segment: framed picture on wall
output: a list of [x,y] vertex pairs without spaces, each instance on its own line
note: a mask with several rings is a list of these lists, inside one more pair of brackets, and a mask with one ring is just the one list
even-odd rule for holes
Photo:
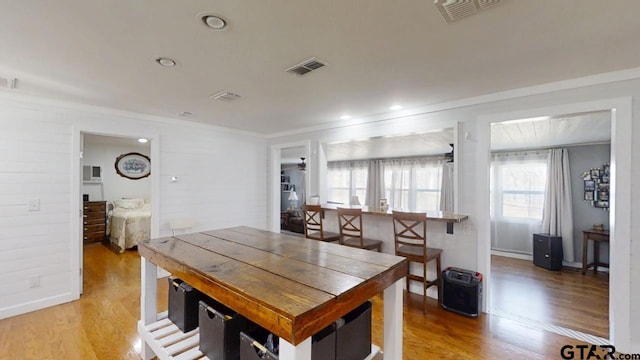
[[595,180],[584,180],[584,188],[585,192],[588,191],[594,191],[595,189]]
[[594,204],[595,207],[602,208],[608,208],[609,206],[609,202],[607,201],[596,201]]
[[115,162],[115,168],[117,173],[121,176],[129,179],[136,180],[150,176],[150,159],[148,156],[134,152],[129,153],[118,156]]
[[591,178],[594,179],[599,179],[600,175],[600,169],[596,168],[592,169],[591,170]]
[[592,191],[585,191],[584,194],[584,200],[589,201],[593,201],[594,199],[594,192]]

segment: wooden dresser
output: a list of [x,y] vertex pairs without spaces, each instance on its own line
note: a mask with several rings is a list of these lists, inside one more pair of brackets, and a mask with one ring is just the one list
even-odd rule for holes
[[106,201],[85,201],[83,204],[83,243],[101,242],[105,239],[106,229]]

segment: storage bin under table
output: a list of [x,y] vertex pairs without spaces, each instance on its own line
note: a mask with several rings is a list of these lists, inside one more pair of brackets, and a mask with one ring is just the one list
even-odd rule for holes
[[[140,243],[138,249],[142,257],[141,314],[138,330],[143,343],[142,359],[149,359],[156,355],[161,359],[199,359],[204,355],[198,350],[199,328],[185,334],[171,332],[172,323],[157,313],[156,299],[158,266],[279,337],[279,360],[312,360],[312,336],[384,290],[384,357],[388,359],[402,359],[402,281],[407,271],[407,259],[392,255],[326,243],[245,227],[237,227],[149,240]],[[167,341],[167,332],[180,339]],[[379,349],[372,345],[373,353],[366,358],[372,358]]]

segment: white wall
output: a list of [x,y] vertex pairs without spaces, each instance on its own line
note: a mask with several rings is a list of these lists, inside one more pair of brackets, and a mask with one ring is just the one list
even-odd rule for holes
[[[633,97],[632,144],[625,154],[617,154],[618,158],[631,158],[630,179],[640,179],[640,139],[640,98],[640,80],[608,81],[604,76],[524,89],[519,89],[513,92],[484,97],[486,102],[476,99],[451,105],[449,110],[440,105],[420,115],[397,119],[381,120],[374,123],[346,126],[340,128],[285,135],[269,139],[272,145],[307,139],[312,142],[312,149],[319,150],[319,143],[367,137],[398,134],[443,128],[459,123],[459,141],[456,146],[458,157],[459,176],[458,197],[459,206],[458,213],[470,215],[469,220],[455,227],[455,235],[434,233],[434,244],[443,247],[443,267],[454,266],[475,270],[485,265],[478,263],[478,252],[488,253],[488,249],[478,247],[478,243],[488,243],[484,231],[479,231],[478,217],[489,210],[479,207],[479,199],[485,198],[488,205],[488,170],[478,166],[478,159],[484,159],[487,164],[490,150],[488,127],[494,113],[515,113],[527,110],[622,97]],[[627,305],[640,303],[640,238],[631,238],[631,253],[618,256],[630,256],[630,269],[628,274],[621,274],[623,279],[629,279],[630,299],[620,302],[626,308],[620,309],[621,313],[631,314],[626,321],[630,328],[623,332],[623,336],[615,340],[615,344],[621,344],[619,350],[631,352],[640,352],[640,308]],[[640,193],[637,186],[627,192],[618,194],[622,201],[631,199],[631,214],[617,214],[635,219],[624,232],[635,234],[640,233],[640,223],[637,219],[640,212]],[[310,192],[323,193],[317,187],[325,173],[316,173],[316,178],[309,180],[315,187]],[[310,164],[318,160],[318,151],[312,151]],[[487,185],[485,190],[476,190],[478,181]],[[483,118],[485,122],[479,123],[478,118]],[[319,165],[312,165],[316,170]],[[485,290],[489,287],[485,282]],[[483,227],[488,230],[488,224]]]
[[[136,152],[150,157],[150,149],[148,144],[137,146],[129,146],[113,144],[90,143],[85,140],[83,150],[83,165],[101,166],[101,173],[102,183],[104,190],[104,199],[102,196],[99,184],[83,184],[82,191],[83,194],[88,194],[91,201],[104,200],[111,201],[124,198],[139,198],[150,199],[151,191],[151,177],[147,177],[140,179],[128,179],[117,174],[115,167],[115,161],[118,156],[132,152]],[[154,172],[154,162],[151,158],[151,168]]]
[[[155,234],[169,235],[168,222],[171,217],[190,215],[196,218],[195,230],[244,225],[266,228],[266,141],[260,137],[214,127],[132,114],[0,94],[0,215],[0,277],[3,285],[0,289],[0,319],[72,300],[77,283],[77,252],[82,239],[72,225],[79,215],[79,168],[74,168],[80,150],[74,146],[80,131],[102,134],[141,136],[160,139],[159,159],[153,159],[153,171],[159,174],[158,197],[150,199],[158,207]],[[28,199],[40,199],[40,211],[27,212]],[[29,276],[42,275],[41,287],[29,288]],[[179,182],[170,183],[170,176],[179,176]],[[75,195],[78,203],[71,202]]]

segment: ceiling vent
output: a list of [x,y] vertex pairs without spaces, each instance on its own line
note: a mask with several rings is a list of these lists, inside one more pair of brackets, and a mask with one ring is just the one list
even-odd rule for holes
[[242,97],[241,96],[237,94],[224,90],[210,96],[210,98],[214,99],[215,100],[219,100],[228,102],[232,102]]
[[0,76],[0,88],[15,89],[17,80],[16,78],[8,78],[10,79],[2,78]]
[[434,0],[434,3],[448,24],[466,17],[477,13],[502,3],[502,0]]
[[314,57],[304,61],[285,70],[286,72],[298,75],[300,76],[305,75],[313,71],[323,67],[327,65],[326,63]]

